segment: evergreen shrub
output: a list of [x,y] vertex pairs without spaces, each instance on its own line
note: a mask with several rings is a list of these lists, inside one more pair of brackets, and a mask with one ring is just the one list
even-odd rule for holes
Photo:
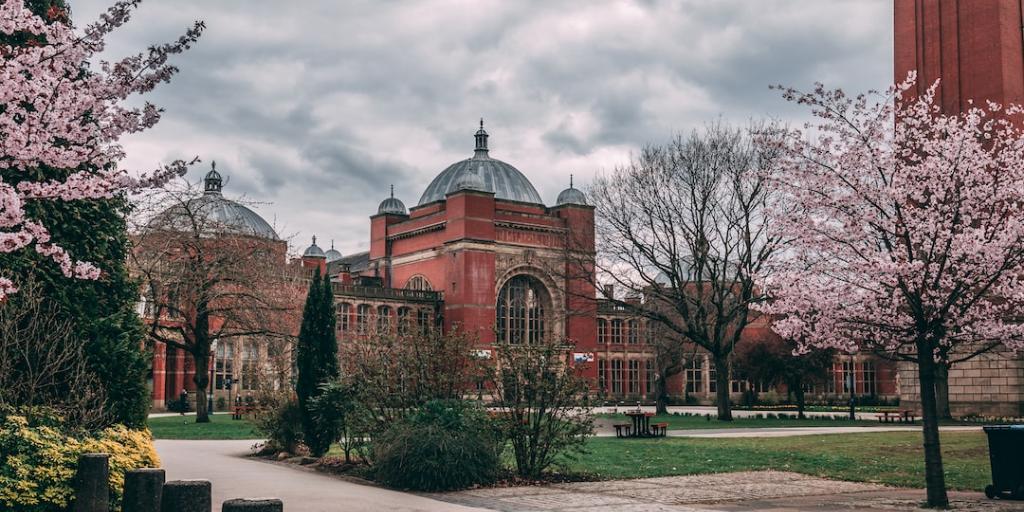
[[421,491],[441,491],[467,488],[474,485],[492,483],[500,468],[497,443],[500,438],[496,435],[484,409],[477,404],[461,400],[436,400],[425,403],[421,408],[374,439],[375,476],[378,481],[393,487]]

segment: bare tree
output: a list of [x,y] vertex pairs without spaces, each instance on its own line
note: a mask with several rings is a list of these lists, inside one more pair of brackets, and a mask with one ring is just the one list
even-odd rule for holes
[[661,338],[647,342],[654,347],[660,371],[656,378],[659,410],[665,410],[667,378],[682,370],[678,362],[686,344],[693,344],[707,351],[715,364],[718,419],[732,421],[729,397],[729,357],[753,315],[748,307],[763,298],[752,277],[762,270],[762,262],[780,246],[780,238],[767,234],[767,222],[760,212],[772,195],[766,180],[775,151],[763,139],[774,137],[776,130],[754,122],[747,129],[736,129],[717,122],[684,138],[681,134],[665,145],[648,145],[628,165],[617,167],[611,175],[598,177],[587,192],[596,210],[597,266],[599,278],[644,296],[641,302],[625,301],[616,304],[630,313],[647,318],[660,326]]
[[105,424],[104,411],[105,392],[96,375],[88,370],[84,343],[74,335],[73,323],[62,315],[54,303],[44,298],[38,284],[33,281],[21,282],[21,290],[18,295],[10,297],[0,305],[0,406],[21,407],[45,407],[56,412],[72,427],[93,427]]
[[[269,230],[254,229],[252,211],[221,196],[219,174],[212,184],[208,174],[204,191],[182,179],[148,198],[141,221],[134,234],[135,246],[132,256],[132,269],[143,278],[145,303],[150,339],[184,351],[192,358],[195,371],[197,422],[209,422],[206,405],[211,348],[214,341],[227,342],[233,339],[254,340],[263,345],[290,344],[297,330],[303,293],[300,269],[288,267],[286,260],[286,243]],[[272,355],[282,351],[272,346],[267,351]]]

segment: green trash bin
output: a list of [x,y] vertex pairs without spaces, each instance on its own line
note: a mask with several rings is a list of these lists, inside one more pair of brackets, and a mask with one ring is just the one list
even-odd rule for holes
[[997,497],[1024,500],[1024,425],[997,425],[983,427],[988,437],[990,453],[990,460],[993,484],[985,487],[985,495],[991,499]]

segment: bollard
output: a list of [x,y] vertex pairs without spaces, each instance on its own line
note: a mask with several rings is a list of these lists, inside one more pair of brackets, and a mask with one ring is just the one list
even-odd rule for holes
[[125,472],[124,490],[122,504],[122,512],[160,512],[163,486],[165,481],[165,470],[156,468],[142,468],[129,470]]
[[107,512],[109,508],[109,455],[104,453],[90,453],[79,456],[77,471],[75,478],[75,497],[72,512]]
[[207,480],[178,480],[165,483],[163,487],[161,502],[161,512],[212,512],[212,490],[211,483]]
[[235,498],[237,499],[228,500],[223,503],[221,511],[224,512],[283,512],[283,502],[275,498],[265,498],[247,499]]

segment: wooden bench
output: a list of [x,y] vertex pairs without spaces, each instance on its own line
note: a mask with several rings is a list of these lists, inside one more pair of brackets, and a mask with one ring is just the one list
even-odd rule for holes
[[656,423],[650,425],[652,434],[656,436],[661,436],[663,437],[667,435],[667,431],[668,423]]
[[914,411],[908,410],[879,410],[876,416],[880,423],[889,423],[896,422],[913,423],[916,419],[916,415]]
[[232,419],[236,420],[240,420],[243,415],[252,414],[257,418],[259,417],[260,408],[253,406],[232,406],[233,412]]
[[617,423],[612,425],[616,431],[616,437],[622,438],[625,437],[629,437],[632,424],[630,423]]

